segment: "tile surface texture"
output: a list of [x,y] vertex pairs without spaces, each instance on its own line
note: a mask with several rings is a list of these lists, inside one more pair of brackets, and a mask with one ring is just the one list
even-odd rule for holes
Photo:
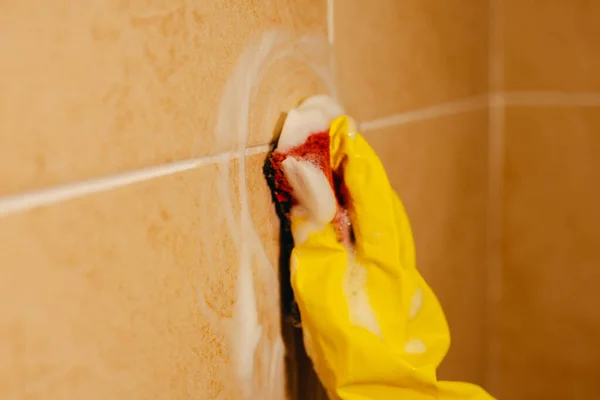
[[487,2],[475,0],[444,1],[394,0],[371,1],[357,0],[335,7],[335,50],[339,92],[350,113],[361,122],[401,112],[452,101],[487,92],[488,28]]
[[[283,63],[298,52],[290,45],[306,35],[316,34],[326,43],[326,5],[324,0],[233,1],[173,0],[122,1],[118,0],[82,2],[71,0],[60,0],[42,4],[33,0],[0,2],[0,173],[0,194],[24,191],[116,172],[219,152],[233,148],[234,142],[216,142],[214,134],[220,99],[239,57],[256,36],[274,29],[290,33],[285,39],[280,34],[278,45],[254,48],[252,60],[280,58]],[[256,101],[263,105],[271,101],[270,107],[260,107],[253,117],[254,126],[269,127],[251,135],[249,145],[269,142],[272,137],[272,127],[279,117],[278,112],[323,86],[323,81],[313,69],[295,65],[284,75],[275,73],[283,68],[277,62],[260,69],[261,75],[249,78],[262,94]],[[246,71],[254,67],[248,61]]]
[[[503,0],[490,17],[500,24],[499,37],[491,39],[488,2],[472,0],[335,1],[335,49],[328,47],[326,0],[129,0],[40,2],[0,0],[0,180],[0,197],[185,159],[229,152],[274,141],[286,112],[307,96],[337,91],[349,114],[362,122],[468,98],[491,90],[575,92],[600,92],[600,2],[589,0]],[[0,399],[240,399],[249,394],[255,398],[301,400],[325,398],[296,332],[287,332],[288,390],[281,338],[278,272],[279,225],[262,172],[263,154],[179,173],[0,218]],[[488,194],[488,115],[484,109],[378,129],[365,135],[380,157],[410,217],[416,243],[418,268],[442,302],[451,329],[452,345],[438,377],[484,384],[490,372],[499,388],[490,388],[501,399],[600,399],[598,338],[600,334],[600,317],[595,294],[600,283],[600,185],[600,108],[510,108],[506,108],[502,211],[502,299],[490,329],[486,331],[486,237]],[[250,382],[242,382],[236,372],[235,333],[247,334],[239,315],[248,315],[250,302],[236,312],[239,271],[249,264],[261,329]],[[488,88],[489,43],[501,43],[504,86]],[[485,369],[489,345],[499,349],[492,372]]]
[[486,256],[485,251],[485,230],[487,179],[487,112],[479,111],[413,123],[370,133],[365,136],[380,156],[391,182],[404,204],[412,225],[417,254],[417,266],[442,303],[451,329],[452,343],[449,353],[440,370],[440,378],[462,380],[483,384],[485,306],[484,301]]
[[553,0],[542,3],[534,0],[507,0],[502,2],[502,12],[495,17],[500,19],[503,35],[502,39],[505,64],[505,90],[549,90],[591,92],[600,90],[600,76],[597,72],[600,68],[600,2],[592,0]]
[[501,344],[501,357],[499,361],[499,397],[510,399],[591,399],[600,397],[599,367],[600,351],[597,345],[600,334],[600,313],[597,294],[600,283],[600,250],[598,245],[600,236],[600,166],[597,159],[600,154],[600,108],[508,108],[506,123],[506,149],[504,229],[504,292],[502,306],[494,337]]
[[[7,399],[121,399],[144,398],[167,399],[241,399],[243,386],[235,373],[234,352],[228,335],[236,332],[247,334],[234,322],[224,323],[233,316],[241,253],[240,240],[243,233],[251,252],[259,322],[262,326],[262,335],[255,357],[254,398],[283,398],[283,354],[272,350],[280,335],[276,263],[278,255],[278,224],[261,171],[264,155],[251,157],[246,164],[246,179],[240,179],[240,163],[234,161],[225,166],[213,165],[3,218],[0,225],[0,266],[0,397]],[[242,207],[239,199],[248,196],[247,202],[258,239],[241,228]]]

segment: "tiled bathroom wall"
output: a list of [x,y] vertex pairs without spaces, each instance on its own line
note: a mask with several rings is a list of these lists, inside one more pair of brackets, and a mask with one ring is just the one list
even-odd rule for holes
[[600,8],[592,1],[553,0],[541,7],[532,0],[354,1],[312,0],[144,0],[58,1],[11,0],[0,3],[0,397],[4,399],[324,399],[296,333],[281,327],[278,278],[279,226],[261,168],[285,112],[309,95],[335,92],[380,156],[413,224],[419,268],[444,305],[452,333],[452,347],[440,370],[439,377],[483,384],[501,398],[594,398],[599,392],[596,365],[600,359],[593,344],[600,326],[594,299],[600,217],[598,205],[600,101],[598,43]]
[[286,1],[257,1],[107,0],[86,2],[61,0],[48,3],[29,0],[0,3],[0,399],[284,399],[284,347],[281,338],[278,274],[279,225],[261,169],[281,114],[311,94],[327,92],[331,80],[322,69],[319,49],[327,47],[327,4],[320,0]]
[[451,349],[440,370],[440,378],[484,383],[486,226],[488,150],[487,132],[488,52],[488,6],[486,2],[468,0],[427,2],[417,1],[375,1],[360,0],[345,3],[336,8],[334,49],[337,63],[341,99],[350,114],[362,121],[362,131],[381,158],[392,184],[403,201],[412,223],[416,244],[418,268],[435,291],[444,307],[452,332]]
[[591,399],[600,397],[599,364],[600,311],[597,291],[600,284],[600,185],[600,41],[600,2],[584,0],[558,0],[543,2],[528,0],[495,1],[493,13],[493,88],[498,94],[490,111],[494,115],[489,140],[496,145],[492,152],[504,154],[494,166],[495,193],[501,206],[495,210],[501,237],[490,276],[491,306],[495,316],[490,334],[489,387],[500,399]]
[[[482,383],[487,145],[487,8],[481,1],[461,0],[461,12],[454,2],[351,2],[343,5],[321,0],[285,1],[60,1],[45,5],[30,0],[3,2],[0,8],[0,187],[0,397],[10,399],[96,399],[191,398],[200,399],[285,398],[316,399],[323,395],[300,348],[288,348],[289,388],[284,385],[284,351],[281,338],[278,274],[278,223],[262,173],[262,164],[284,112],[309,95],[333,91],[327,63],[333,59],[338,96],[381,156],[413,220],[420,267],[445,305],[455,341],[440,376]],[[333,51],[322,52],[323,44],[333,43]],[[254,285],[243,286],[242,274]]]

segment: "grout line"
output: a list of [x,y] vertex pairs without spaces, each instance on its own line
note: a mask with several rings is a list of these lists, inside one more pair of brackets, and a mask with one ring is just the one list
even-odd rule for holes
[[505,98],[505,104],[509,106],[568,106],[591,107],[600,107],[600,93],[596,92],[575,92],[545,91],[515,91],[513,92],[505,92],[501,95]]
[[[487,306],[486,337],[487,347],[486,352],[485,385],[497,398],[501,397],[502,380],[498,367],[503,348],[503,344],[496,339],[494,329],[498,328],[497,322],[501,316],[504,284],[503,273],[504,268],[503,251],[504,230],[503,225],[503,206],[505,155],[505,111],[507,106],[528,107],[600,107],[600,93],[545,91],[515,91],[513,92],[493,92],[489,94],[488,163],[488,197],[487,237],[486,302]],[[490,59],[490,87],[501,87],[503,79],[501,70],[496,66],[502,63],[502,54],[497,48],[498,42],[490,42],[494,44],[490,49],[493,54],[494,60]],[[500,35],[497,27],[491,34]]]
[[[581,106],[600,107],[600,92],[586,92],[572,93],[553,91],[516,91],[514,92],[492,92],[487,95],[477,96],[393,115],[361,123],[360,128],[362,132],[366,132],[384,128],[486,108],[490,107],[489,126],[490,146],[490,186],[501,186],[501,177],[494,176],[495,170],[501,167],[503,146],[503,122],[505,106]],[[230,152],[222,154],[185,160],[112,175],[84,181],[71,183],[37,191],[18,194],[0,198],[0,217],[10,214],[70,199],[104,191],[155,178],[180,172],[217,162],[230,160],[239,157],[239,152]],[[244,151],[245,156],[266,152],[271,148],[271,144],[248,147]],[[333,39],[333,0],[328,0],[328,25],[331,42]],[[500,79],[498,69],[494,67],[497,63],[490,61],[490,79]],[[493,189],[497,191],[496,196],[500,195],[500,189]],[[493,194],[490,188],[490,197]]]
[[329,44],[333,46],[334,42],[334,0],[327,0],[327,26],[328,38]]
[[[600,92],[579,92],[539,91],[525,91],[503,92],[491,92],[486,95],[476,96],[461,100],[440,104],[434,106],[413,110],[360,123],[360,130],[364,132],[435,118],[482,109],[487,107],[524,106],[534,107],[538,106],[575,107],[600,107]],[[494,79],[491,72],[490,77]]]
[[406,124],[412,122],[456,114],[466,112],[478,110],[486,108],[488,95],[480,95],[452,102],[445,103],[429,107],[405,112],[390,116],[385,117],[370,121],[360,123],[360,129],[363,133],[369,131]]
[[[250,156],[263,153],[268,152],[272,150],[274,146],[272,143],[267,143],[269,144],[257,145],[245,148],[244,151],[244,156]],[[233,159],[234,158],[240,158],[240,151],[236,151],[238,152],[232,152],[234,155]]]
[[[501,9],[500,0],[489,0],[489,20],[488,43],[488,90],[492,93],[504,87],[504,68],[503,45],[503,32],[501,20]],[[498,16],[495,19],[494,15]]]
[[515,91],[513,92],[491,92],[486,95],[476,96],[461,100],[440,104],[434,106],[413,110],[360,123],[360,130],[364,132],[435,118],[482,109],[487,107],[524,106],[561,106],[600,107],[600,92],[588,92],[573,93],[553,91]]
[[497,93],[489,93],[488,98],[488,106],[490,110],[494,107],[505,107],[506,105],[506,97],[504,93],[500,92],[495,92]]
[[484,363],[484,382],[487,389],[498,397],[501,385],[498,364],[502,348],[501,344],[496,338],[494,330],[497,326],[497,321],[500,316],[503,287],[503,256],[502,252],[503,232],[503,190],[505,147],[505,129],[504,125],[506,98],[506,94],[502,92],[494,92],[504,86],[503,18],[501,0],[489,0],[488,21],[489,25],[488,40],[488,85],[490,91],[488,101],[489,108],[488,113],[488,205],[486,223],[486,248],[485,289],[486,318],[484,331],[485,335],[484,342],[486,346],[484,353],[486,357]]
[[219,162],[224,162],[243,157],[258,154],[269,151],[273,145],[267,144],[246,148],[243,153],[229,152],[216,155],[196,158],[120,173],[84,181],[70,183],[42,190],[18,194],[0,198],[0,217],[67,200],[114,189],[136,183],[145,181],[164,176],[170,175]]
[[501,344],[495,339],[494,330],[497,326],[503,294],[503,256],[502,252],[503,234],[503,203],[505,152],[505,106],[503,97],[499,96],[491,99],[488,117],[488,185],[487,236],[486,301],[487,307],[486,336],[487,348],[486,376],[485,380],[487,389],[495,392],[497,397],[500,386],[497,365],[501,350]]
[[434,106],[413,110],[360,123],[360,130],[364,132],[435,118],[482,109],[487,107],[524,106],[551,106],[600,107],[600,92],[575,92],[571,93],[554,91],[515,91],[513,92],[491,92],[486,95],[476,96],[461,100],[440,104]]

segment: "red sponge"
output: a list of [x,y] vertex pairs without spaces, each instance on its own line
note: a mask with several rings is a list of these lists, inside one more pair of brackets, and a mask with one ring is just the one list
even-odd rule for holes
[[275,200],[282,206],[285,217],[289,219],[289,214],[291,207],[297,204],[293,191],[282,170],[281,164],[288,156],[304,161],[309,161],[319,168],[327,178],[336,196],[337,202],[337,210],[333,222],[335,226],[339,241],[347,245],[351,245],[351,229],[350,222],[346,208],[348,196],[341,171],[332,171],[330,164],[330,137],[328,131],[310,134],[305,142],[284,152],[275,151],[271,154],[268,164],[271,170],[270,177]]

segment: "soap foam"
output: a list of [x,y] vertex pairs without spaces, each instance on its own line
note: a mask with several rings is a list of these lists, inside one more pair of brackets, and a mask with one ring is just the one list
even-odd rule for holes
[[[226,211],[226,224],[237,250],[239,267],[236,288],[237,294],[231,318],[223,318],[214,313],[206,303],[203,293],[199,291],[200,308],[213,328],[219,328],[227,337],[229,344],[229,354],[235,367],[234,371],[243,389],[242,399],[262,398],[275,400],[283,387],[283,374],[272,369],[283,366],[283,347],[279,330],[279,321],[260,321],[254,279],[259,279],[265,288],[279,288],[277,270],[270,261],[252,221],[248,205],[248,189],[246,185],[245,153],[247,145],[249,117],[249,111],[253,94],[260,85],[264,75],[275,62],[289,58],[304,64],[317,76],[328,89],[328,93],[334,95],[334,84],[329,63],[330,48],[325,37],[304,37],[291,42],[288,35],[280,31],[271,31],[263,34],[245,49],[226,85],[221,99],[215,137],[216,148],[223,149],[235,146],[235,153],[240,161],[238,171],[239,196],[233,196],[229,189],[231,161],[226,160],[218,164],[219,181],[218,190],[221,205]],[[262,362],[269,362],[271,369],[267,376],[268,382],[261,382],[261,387],[255,386],[255,354],[262,341]],[[262,295],[261,299],[269,310],[279,309],[279,299],[272,291]],[[237,221],[233,209],[242,209]],[[319,54],[325,55],[326,63],[319,62]],[[269,314],[271,318],[279,318],[279,313]],[[234,208],[233,201],[239,201],[239,206]],[[253,264],[258,268],[255,278]],[[204,232],[205,237],[211,232]]]

